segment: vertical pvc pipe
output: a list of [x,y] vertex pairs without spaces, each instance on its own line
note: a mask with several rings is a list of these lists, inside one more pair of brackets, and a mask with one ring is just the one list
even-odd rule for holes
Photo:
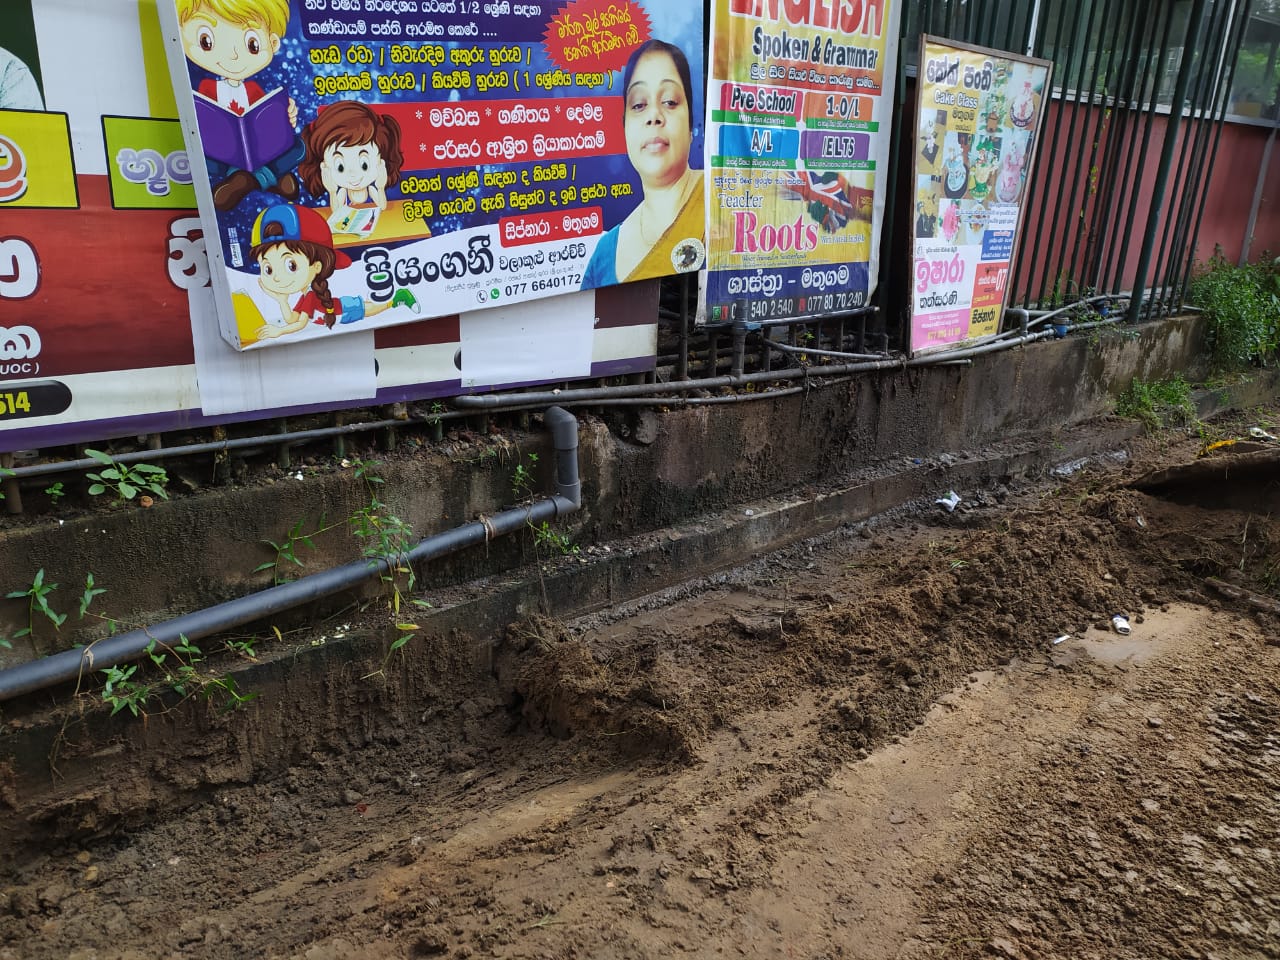
[[[291,466],[291,458],[290,449],[287,444],[282,443],[276,446],[276,462],[278,467],[283,470],[288,470]],[[283,418],[275,420],[275,432],[279,434],[284,434],[288,432],[287,420]]]
[[[335,436],[333,446],[335,456],[340,459],[346,457],[346,439],[344,435],[340,433]],[[333,414],[332,420],[334,425],[339,427],[345,425],[345,416],[344,412],[340,411]]]
[[689,274],[685,273],[680,276],[680,290],[681,300],[679,342],[677,364],[676,379],[682,381],[689,379],[689,341],[690,337],[689,326]]
[[1025,46],[1025,52],[1027,56],[1038,56],[1036,52],[1041,10],[1041,0],[1034,0],[1025,32],[1026,41]]
[[1261,206],[1265,184],[1270,166],[1270,160],[1280,122],[1278,120],[1277,125],[1273,126],[1267,140],[1258,172],[1250,213],[1242,243],[1242,247],[1238,265],[1246,265],[1256,228],[1258,211]]

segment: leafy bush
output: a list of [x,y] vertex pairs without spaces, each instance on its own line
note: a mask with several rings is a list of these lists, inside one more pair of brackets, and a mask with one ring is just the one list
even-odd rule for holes
[[1269,256],[1259,263],[1237,266],[1229,264],[1218,249],[1207,265],[1207,269],[1191,281],[1191,300],[1203,310],[1209,322],[1209,339],[1214,365],[1221,370],[1239,369],[1254,363],[1266,364],[1275,360],[1280,343],[1280,270]]
[[1135,378],[1116,401],[1116,415],[1141,420],[1148,431],[1155,432],[1167,422],[1176,421],[1187,424],[1195,420],[1195,409],[1192,403],[1190,385],[1180,375],[1168,380],[1147,381]]

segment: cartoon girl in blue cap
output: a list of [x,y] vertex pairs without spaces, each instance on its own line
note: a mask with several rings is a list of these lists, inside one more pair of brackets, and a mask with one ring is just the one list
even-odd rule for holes
[[[280,305],[283,325],[265,324],[256,331],[255,339],[276,338],[303,330],[310,324],[322,324],[331,329],[336,323],[351,324],[401,304],[416,314],[421,308],[410,290],[401,287],[387,302],[375,303],[356,297],[335,297],[329,292],[328,281],[335,270],[350,265],[351,261],[345,254],[334,249],[331,230],[323,217],[312,209],[291,204],[284,204],[265,208],[253,225],[250,256],[260,267],[260,287]],[[292,298],[300,294],[301,298],[292,303]]]

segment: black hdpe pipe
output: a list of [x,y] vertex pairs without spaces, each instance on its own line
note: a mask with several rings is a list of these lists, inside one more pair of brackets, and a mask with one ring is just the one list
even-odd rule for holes
[[0,672],[0,702],[68,681],[96,670],[139,659],[153,643],[160,648],[206,637],[345,591],[366,580],[383,575],[404,564],[431,560],[524,528],[528,524],[550,520],[581,508],[581,487],[578,470],[578,423],[574,416],[558,406],[546,410],[545,420],[552,432],[556,456],[556,495],[524,507],[510,509],[493,516],[426,538],[404,554],[367,558],[182,616],[157,625],[106,638],[81,649],[66,651]]
[[[1021,334],[1017,331],[1001,334],[1002,338],[972,347],[909,358],[870,360],[850,363],[803,367],[664,383],[625,385],[614,387],[498,394],[462,395],[451,398],[450,403],[463,409],[494,410],[523,406],[538,406],[553,402],[586,402],[621,403],[621,398],[640,398],[655,405],[677,403],[663,398],[664,394],[723,387],[740,387],[755,383],[824,377],[950,364],[977,356],[1025,345],[1052,336],[1051,329]],[[754,396],[769,397],[778,395],[773,390]]]

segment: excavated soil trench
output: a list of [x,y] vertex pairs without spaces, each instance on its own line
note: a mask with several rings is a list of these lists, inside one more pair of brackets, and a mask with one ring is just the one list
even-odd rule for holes
[[[1123,467],[1087,467],[1053,483],[1019,491],[969,491],[954,514],[934,506],[848,529],[675,592],[567,625],[539,618],[509,628],[490,683],[423,712],[415,729],[359,751],[316,753],[274,782],[222,789],[198,806],[125,833],[65,838],[0,878],[0,960],[190,957],[355,960],[396,957],[663,958],[677,956],[832,957],[1183,958],[1280,957],[1280,459],[1266,449],[1197,460],[1198,442],[1138,443]],[[1110,627],[1117,612],[1133,623],[1126,637]]]

